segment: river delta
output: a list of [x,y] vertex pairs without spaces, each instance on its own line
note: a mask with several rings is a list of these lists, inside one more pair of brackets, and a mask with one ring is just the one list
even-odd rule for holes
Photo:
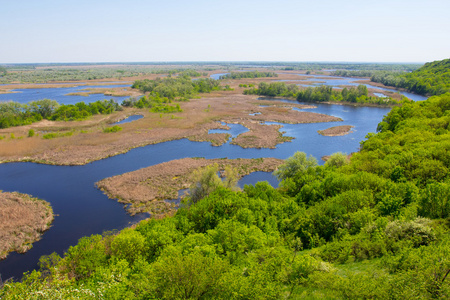
[[[262,78],[236,81],[228,80],[234,91],[207,94],[182,104],[183,113],[168,115],[152,114],[147,110],[127,109],[107,117],[101,116],[77,123],[74,127],[76,132],[73,136],[44,141],[39,138],[1,139],[0,160],[0,189],[4,191],[25,193],[44,200],[50,203],[56,216],[49,231],[25,254],[12,253],[0,263],[0,273],[3,279],[14,277],[19,278],[23,272],[36,268],[39,257],[54,252],[61,254],[84,236],[109,231],[120,230],[150,216],[146,210],[134,210],[133,215],[126,213],[133,207],[112,200],[97,187],[96,183],[112,177],[146,168],[156,168],[174,161],[201,157],[207,159],[256,159],[261,158],[286,159],[299,150],[312,155],[320,162],[322,157],[338,152],[350,153],[358,151],[360,143],[368,133],[376,131],[377,125],[389,111],[390,107],[371,107],[329,104],[306,104],[287,99],[264,99],[253,96],[244,96],[238,82],[258,83]],[[69,86],[62,88],[48,88],[17,90],[22,93],[1,94],[0,101],[10,99],[16,101],[37,100],[28,98],[32,93],[46,95],[63,103],[79,102],[73,97],[81,97],[86,102],[107,98],[104,93],[81,96],[65,95],[80,91]],[[357,85],[355,78],[339,78],[322,75],[307,76],[291,72],[270,80],[301,81],[302,85],[328,84],[337,87]],[[51,130],[64,130],[67,122],[53,123],[43,122],[38,124],[0,130],[0,135],[7,137],[13,134],[17,137],[24,136],[31,127],[39,133]],[[262,180],[266,180],[277,186],[277,180],[269,172],[255,172],[242,178],[240,184],[250,184]],[[117,134],[103,134],[101,129],[130,116],[141,116],[127,123],[122,123],[123,131]],[[113,82],[110,87],[129,89],[130,85]],[[377,93],[376,89],[391,93],[389,89],[369,86],[371,93]],[[332,128],[344,128],[347,134],[333,134]],[[412,95],[413,100],[425,100],[422,96]],[[89,87],[104,89],[104,83]],[[158,199],[166,204],[174,199]],[[332,130],[330,134],[318,134]],[[115,98],[118,102],[124,98]]]

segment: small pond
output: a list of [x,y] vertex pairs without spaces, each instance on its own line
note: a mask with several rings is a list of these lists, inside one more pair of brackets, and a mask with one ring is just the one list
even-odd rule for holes
[[231,135],[230,139],[231,138],[234,138],[241,134],[246,132],[249,131],[247,128],[240,124],[236,124],[230,123],[221,122],[222,125],[226,125],[231,129],[212,129],[207,132],[210,133],[227,133]]

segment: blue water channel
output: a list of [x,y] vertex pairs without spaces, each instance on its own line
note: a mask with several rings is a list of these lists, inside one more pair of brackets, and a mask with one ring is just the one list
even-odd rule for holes
[[[0,101],[13,101],[21,103],[25,103],[32,101],[46,99],[56,100],[59,104],[74,104],[82,101],[88,103],[106,99],[114,99],[119,103],[128,98],[127,96],[123,97],[106,96],[102,94],[91,94],[87,96],[79,96],[75,95],[67,96],[67,94],[72,93],[85,92],[84,89],[105,88],[116,88],[121,87],[126,88],[131,86],[131,84],[118,84],[114,85],[97,85],[95,86],[81,85],[73,87],[45,88],[17,89],[11,90],[14,93],[0,94]],[[45,84],[41,85],[45,87]]]

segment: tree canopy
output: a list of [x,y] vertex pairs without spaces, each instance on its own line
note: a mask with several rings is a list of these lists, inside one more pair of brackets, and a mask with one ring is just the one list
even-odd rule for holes
[[395,73],[387,72],[374,74],[371,78],[372,81],[382,83],[386,85],[400,88],[404,88],[412,92],[423,95],[438,95],[450,92],[450,59],[443,59],[445,60],[431,62],[427,63],[419,69],[409,73]]

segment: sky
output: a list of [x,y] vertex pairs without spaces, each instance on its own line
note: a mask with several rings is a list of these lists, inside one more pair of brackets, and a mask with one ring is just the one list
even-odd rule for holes
[[15,63],[121,62],[235,61],[364,62],[425,62],[450,58],[450,0],[311,0],[307,1],[267,0],[146,0],[57,0],[0,0],[0,64]]

